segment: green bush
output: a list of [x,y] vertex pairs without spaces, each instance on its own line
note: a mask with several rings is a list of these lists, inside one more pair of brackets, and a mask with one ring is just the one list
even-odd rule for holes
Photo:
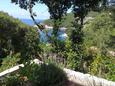
[[99,76],[100,77],[105,78],[109,80],[115,81],[115,63],[114,65],[115,61],[114,57],[110,57],[99,55],[98,54],[91,64],[89,68],[90,70],[90,72],[89,73],[93,75]]
[[46,64],[48,65],[44,64],[39,65],[35,64],[28,64],[23,68],[21,68],[20,72],[21,76],[27,76],[28,79],[31,84],[32,82],[32,86],[65,86],[65,82],[67,79],[66,74],[62,71],[64,70],[62,70],[58,67],[52,64]]
[[88,60],[87,61],[88,66],[87,64],[87,66],[89,70],[86,72],[92,73],[90,74],[105,78],[111,80],[115,80],[114,72],[115,74],[114,70],[113,72],[115,66],[115,64],[114,66],[115,61],[114,57],[112,57],[107,53],[112,50],[114,51],[115,50],[114,45],[115,47],[114,41],[115,43],[114,37],[115,39],[115,21],[112,15],[109,14],[109,12],[103,12],[99,14],[100,15],[95,16],[95,18],[85,25],[83,30],[84,32],[84,44],[86,48],[87,53],[86,55]]
[[26,25],[22,23],[17,19],[14,18],[10,16],[6,13],[2,12],[0,12],[0,50],[3,52],[0,52],[0,57],[5,57],[10,54],[12,53],[10,52],[14,53],[18,53],[18,52],[22,54],[20,55],[24,58],[31,57],[37,57],[40,51],[39,44],[38,34],[36,29],[32,27]]
[[5,78],[1,83],[2,83],[1,86],[23,86],[23,83],[20,78],[16,75],[14,76],[15,75],[11,75],[6,77]]
[[18,52],[17,54],[10,56],[9,55],[6,57],[1,60],[3,60],[0,67],[0,72],[1,72],[14,66],[18,64],[17,63],[20,59],[20,54]]
[[114,28],[115,23],[112,17],[112,16],[109,15],[109,12],[102,12],[102,13],[95,17],[92,21],[85,25],[83,31],[84,29],[84,36],[85,34],[84,39],[85,41],[84,42],[87,46],[88,47],[95,46],[101,50],[101,52],[104,52],[108,49],[114,49],[112,48],[114,47],[109,45],[111,44],[113,45],[114,41],[113,43],[114,39],[111,39],[111,35],[113,37],[115,37],[113,33],[115,33],[115,26]]
[[30,65],[29,61],[28,63],[26,63],[24,67],[17,71],[13,73],[6,76],[0,80],[0,86],[66,86],[67,77],[64,71],[58,67],[53,64],[40,64],[40,65],[32,63]]
[[[107,78],[109,80],[115,81],[115,64],[114,64],[115,63],[115,58],[114,57],[107,57],[106,60],[104,59],[105,64],[104,64],[107,70],[109,71],[106,72],[106,74],[105,74],[106,76],[104,77]],[[106,75],[107,74],[107,75]]]

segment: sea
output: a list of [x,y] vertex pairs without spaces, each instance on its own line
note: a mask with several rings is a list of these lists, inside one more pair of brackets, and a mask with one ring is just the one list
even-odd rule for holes
[[[40,41],[46,43],[48,43],[48,38],[45,32],[43,31],[39,31],[40,35]],[[22,22],[30,26],[34,26],[35,25],[32,19],[20,19]],[[62,33],[60,30],[59,34],[60,33],[57,38],[60,40],[64,41],[67,37],[67,34],[66,33],[62,31]],[[53,31],[51,30],[50,31],[49,29],[48,34],[50,37]],[[38,23],[41,23],[45,20],[38,20],[40,19],[36,20]]]
[[[32,19],[20,19],[22,22],[30,26],[34,26],[35,25]],[[43,22],[45,20],[36,19],[36,20],[38,24]]]

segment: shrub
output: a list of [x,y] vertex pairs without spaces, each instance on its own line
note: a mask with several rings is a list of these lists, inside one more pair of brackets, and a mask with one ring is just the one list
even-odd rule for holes
[[21,79],[20,80],[19,76],[15,75],[16,76],[12,75],[9,75],[11,76],[7,76],[3,81],[1,86],[23,86]]
[[10,52],[15,53],[16,53],[20,52],[23,58],[32,57],[36,57],[37,54],[37,57],[40,51],[39,44],[38,34],[36,29],[32,27],[26,25],[22,23],[17,19],[14,18],[10,16],[6,13],[2,12],[0,12],[0,50],[3,52],[0,52],[0,54],[2,57],[6,57],[8,55],[12,53]]
[[1,72],[16,65],[17,63],[20,59],[20,54],[18,53],[16,54],[11,56],[9,55],[5,58],[1,59],[3,60],[0,67],[0,72]]
[[[113,46],[110,46],[111,40],[112,42],[111,36],[115,36],[111,33],[115,33],[114,28],[115,28],[114,26],[115,24],[113,19],[109,14],[108,12],[102,12],[102,13],[94,18],[90,23],[85,25],[83,31],[84,29],[84,36],[85,34],[84,39],[85,40],[84,43],[89,47],[95,46],[101,50],[101,52],[105,52],[108,48],[113,49]],[[112,43],[114,43],[113,41]]]
[[40,65],[32,63],[30,64],[31,63],[26,63],[24,67],[17,71],[9,75],[8,75],[2,79],[2,82],[0,79],[0,85],[3,86],[66,86],[67,77],[63,70],[56,66],[52,64],[42,64]]
[[32,64],[28,65],[28,64],[23,68],[21,68],[20,72],[21,76],[27,76],[27,77],[29,81],[30,82],[31,82],[33,86],[64,86],[65,84],[66,79],[67,81],[66,74],[62,71],[64,70],[62,70],[58,67],[52,64],[47,64],[49,65],[43,64],[39,65],[35,64]]
[[114,71],[115,64],[114,66],[115,60],[115,59],[112,58],[114,57],[107,57],[110,55],[107,55],[109,50],[113,50],[114,52],[114,40],[115,34],[114,36],[115,30],[114,31],[115,27],[115,23],[114,21],[115,21],[113,17],[111,16],[113,15],[109,15],[109,12],[103,12],[99,14],[100,15],[95,16],[95,18],[89,22],[89,23],[85,25],[83,30],[84,32],[84,43],[86,46],[87,56],[89,60],[87,60],[87,63],[90,62],[87,67],[89,67],[90,70],[89,71],[90,73],[95,75],[98,76],[103,77],[110,80],[114,80],[115,78],[114,73],[113,69]]
[[114,57],[110,57],[99,55],[97,55],[95,59],[93,61],[90,66],[90,72],[93,76],[94,75],[105,78],[109,80],[115,81],[115,63],[114,65],[115,61]]

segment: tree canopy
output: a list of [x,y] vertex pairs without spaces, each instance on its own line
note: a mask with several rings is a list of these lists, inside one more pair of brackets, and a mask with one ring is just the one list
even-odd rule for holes
[[[72,7],[73,9],[74,14],[75,12],[75,17],[77,17],[77,16],[81,18],[82,19],[84,18],[85,14],[87,14],[88,11],[93,9],[93,10],[98,7],[100,2],[104,2],[107,0],[10,0],[13,2],[11,3],[19,4],[20,7],[27,10],[28,9],[32,8],[33,6],[39,3],[45,4],[48,8],[49,9],[50,17],[53,19],[58,20],[56,19],[60,19],[62,18],[65,13],[66,15],[67,10]],[[83,22],[82,20],[81,22]]]

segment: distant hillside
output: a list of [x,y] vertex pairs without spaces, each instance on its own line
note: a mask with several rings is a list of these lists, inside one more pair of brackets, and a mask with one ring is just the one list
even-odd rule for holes
[[[73,13],[68,13],[66,17],[65,15],[62,25],[63,26],[69,28],[73,27],[72,26],[72,22],[74,21],[74,17]],[[95,17],[100,13],[96,12],[91,12],[86,16],[89,17]],[[52,20],[50,19],[47,20],[42,23],[44,23],[52,26],[53,24]]]
[[[72,13],[68,13],[64,18],[62,22],[61,26],[68,28],[66,32],[67,32],[68,35],[71,35],[71,31],[73,30],[70,30],[74,27],[73,26],[72,22],[74,22],[74,14]],[[96,12],[91,12],[86,16],[89,17],[93,17],[94,18],[100,13]],[[53,26],[53,21],[50,19],[43,21],[43,23],[49,25],[49,26]],[[90,19],[91,18],[89,18],[89,19]],[[88,19],[87,18],[87,20],[88,20]]]
[[[73,16],[75,16],[71,13],[69,13],[69,15],[68,13],[66,17],[65,15],[63,22],[61,26],[70,27],[72,26],[71,22],[73,22],[74,18]],[[53,21],[50,19],[47,20],[42,23],[44,23],[48,25],[53,26]]]

